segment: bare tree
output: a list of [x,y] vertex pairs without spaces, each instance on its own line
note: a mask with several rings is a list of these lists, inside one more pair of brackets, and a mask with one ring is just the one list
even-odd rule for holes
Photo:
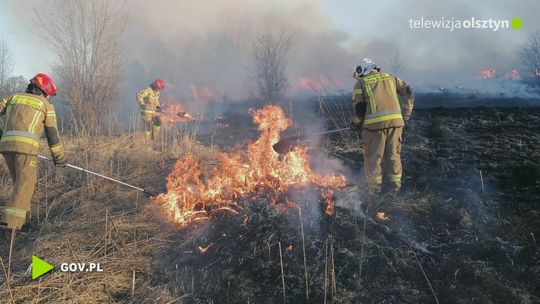
[[48,9],[36,11],[39,34],[52,48],[56,52],[59,62],[54,71],[59,75],[59,89],[61,99],[66,105],[69,112],[72,125],[77,131],[92,134],[96,134],[107,129],[112,118],[112,114],[120,102],[121,69],[122,65],[120,40],[125,22],[125,18],[121,11],[123,5],[121,1],[107,0],[54,0]]
[[260,36],[255,40],[253,48],[253,53],[255,61],[255,71],[252,75],[258,87],[260,96],[266,101],[274,101],[283,97],[288,88],[288,80],[285,72],[286,66],[286,56],[291,46],[291,35],[281,31],[280,35],[264,34]]
[[1,86],[0,87],[0,98],[6,97],[7,96],[15,92],[24,92],[28,84],[28,80],[26,79],[22,76],[14,76],[7,78],[3,85]]
[[396,74],[402,69],[404,63],[404,59],[399,48],[398,48],[394,54],[394,55],[392,58],[391,65],[392,71],[395,75]]
[[11,51],[8,46],[6,41],[2,40],[0,40],[0,88],[4,88],[7,80],[13,70],[12,56]]
[[521,56],[522,62],[529,72],[532,79],[535,84],[540,85],[540,33],[538,33],[530,36],[527,44],[523,50],[522,49]]

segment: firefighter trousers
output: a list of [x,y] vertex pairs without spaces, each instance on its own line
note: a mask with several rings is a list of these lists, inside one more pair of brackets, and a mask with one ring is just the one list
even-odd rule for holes
[[31,208],[31,200],[34,193],[37,180],[38,166],[38,161],[37,156],[17,153],[4,153],[3,155],[5,160],[13,182],[13,189],[11,194],[8,199],[6,206],[2,206],[0,222],[7,224],[7,228],[13,228],[19,231],[26,220],[26,216]]
[[142,117],[144,124],[144,129],[145,137],[148,139],[157,139],[157,138],[159,134],[161,124],[161,120],[159,115],[155,113],[145,113]]
[[363,139],[364,169],[365,176],[369,186],[374,189],[380,189],[383,182],[391,188],[395,189],[399,189],[401,185],[402,167],[400,158],[403,129],[402,127],[394,127],[380,130],[371,130],[364,128],[362,133]]

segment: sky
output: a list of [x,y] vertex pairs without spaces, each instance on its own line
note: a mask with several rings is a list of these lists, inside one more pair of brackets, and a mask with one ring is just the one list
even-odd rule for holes
[[[389,71],[391,59],[398,50],[405,62],[399,75],[417,85],[462,85],[475,81],[480,70],[493,68],[501,75],[514,69],[523,70],[518,54],[531,34],[540,32],[540,23],[535,15],[540,11],[540,0],[509,1],[499,0],[468,1],[405,0],[401,1],[383,0],[375,1],[353,0],[239,0],[235,1],[207,0],[152,0],[127,0],[125,8],[127,22],[124,39],[128,73],[135,70],[142,75],[139,85],[160,74],[171,82],[182,83],[177,89],[186,94],[190,86],[214,88],[224,94],[235,96],[245,93],[247,73],[250,67],[249,52],[236,41],[239,35],[252,35],[268,29],[274,32],[285,29],[293,34],[293,43],[288,59],[288,75],[294,88],[302,78],[330,77],[341,87],[348,89],[354,83],[350,76],[357,60],[363,57],[369,57]],[[55,54],[36,36],[35,15],[40,6],[52,2],[47,0],[0,0],[0,39],[4,39],[12,50],[14,63],[14,74],[29,78],[37,72],[49,72],[56,61]],[[523,18],[523,29],[502,29],[495,31],[488,29],[474,29],[449,31],[441,29],[410,29],[410,19],[472,19],[500,19]],[[207,73],[217,66],[219,71]]]

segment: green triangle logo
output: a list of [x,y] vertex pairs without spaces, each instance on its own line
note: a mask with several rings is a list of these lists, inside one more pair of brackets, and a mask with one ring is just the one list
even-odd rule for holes
[[54,267],[54,266],[34,255],[32,257],[32,279],[35,279],[45,274],[55,268]]

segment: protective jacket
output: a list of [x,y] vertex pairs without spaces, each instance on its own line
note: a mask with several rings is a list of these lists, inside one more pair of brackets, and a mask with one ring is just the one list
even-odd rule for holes
[[26,93],[16,93],[10,97],[0,101],[0,117],[5,115],[3,132],[0,141],[0,153],[8,152],[32,155],[37,155],[40,149],[40,139],[44,132],[46,136],[51,153],[55,160],[60,160],[64,158],[64,150],[60,140],[57,124],[56,114],[54,106],[45,97]]
[[[374,71],[367,75],[358,79],[354,87],[352,98],[353,99],[354,121],[357,124],[363,124],[364,128],[371,130],[380,130],[393,127],[404,127],[404,118],[408,119],[412,112],[414,99],[409,85],[397,77],[388,73]],[[404,101],[401,105],[398,96],[403,96]]]
[[139,104],[141,108],[141,114],[152,114],[156,112],[156,108],[160,106],[159,100],[160,94],[159,90],[154,90],[150,87],[146,87],[137,93],[136,97]]

